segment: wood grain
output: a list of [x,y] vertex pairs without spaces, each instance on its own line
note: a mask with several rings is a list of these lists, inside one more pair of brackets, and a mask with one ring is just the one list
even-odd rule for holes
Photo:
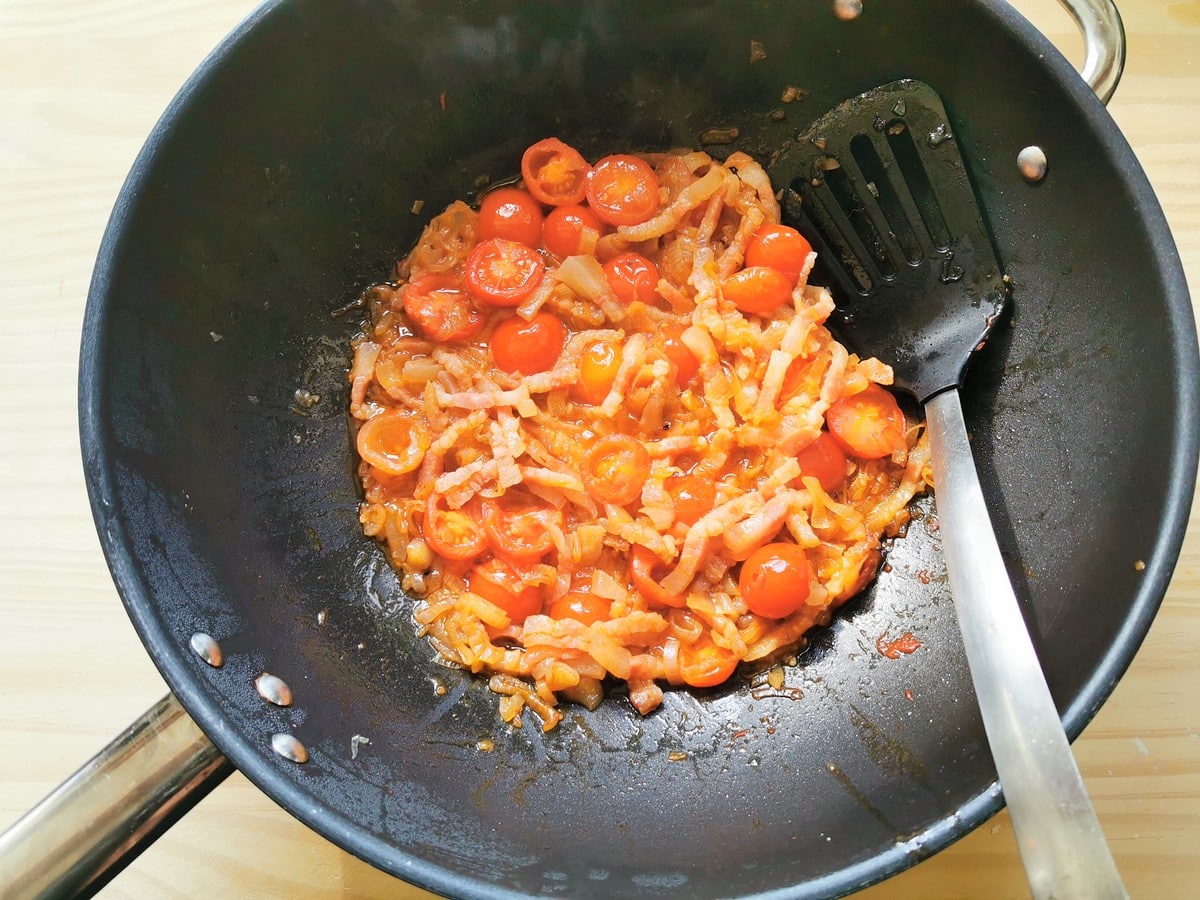
[[[165,691],[123,612],[95,538],[81,472],[76,424],[76,354],[89,275],[106,218],[133,158],[166,104],[201,59],[252,7],[243,0],[0,0],[0,828],[15,819]],[[1200,862],[1200,696],[1193,686],[1200,656],[1200,523],[1195,510],[1173,583],[1147,640],[1111,699],[1074,747],[1127,885],[1135,898],[1177,897],[1194,893]],[[333,847],[282,811],[239,775],[231,778],[122,874],[102,895],[110,897],[427,897]],[[1136,151],[1162,202],[1193,285],[1200,279],[1200,2],[1126,1],[1122,5],[1129,38],[1129,65],[1110,110]],[[1003,813],[943,853],[860,895],[865,898],[1010,898],[1027,894],[1008,819]],[[1070,22],[1052,0],[1019,0],[1015,5],[1077,61],[1082,55]]]

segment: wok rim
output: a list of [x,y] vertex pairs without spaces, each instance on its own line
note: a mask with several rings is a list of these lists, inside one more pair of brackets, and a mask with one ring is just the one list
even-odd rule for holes
[[[85,480],[100,543],[116,588],[139,636],[168,686],[214,744],[254,785],[309,828],[369,864],[414,885],[443,895],[513,899],[525,895],[423,860],[368,832],[362,824],[320,803],[294,778],[273,764],[266,749],[241,738],[224,726],[228,715],[201,690],[185,664],[186,648],[161,628],[151,612],[156,603],[139,575],[121,519],[109,514],[118,495],[99,401],[108,361],[100,342],[114,285],[111,262],[124,241],[129,217],[165,142],[192,105],[194,98],[225,63],[232,50],[290,0],[266,0],[229,33],[205,58],[173,98],[147,138],[119,192],[97,254],[83,319],[78,388],[79,423]],[[1200,453],[1200,352],[1185,274],[1161,205],[1129,143],[1106,110],[1054,45],[1017,11],[1000,0],[974,0],[999,28],[1007,29],[1065,90],[1084,116],[1103,149],[1116,163],[1146,231],[1151,258],[1160,277],[1172,336],[1171,367],[1180,419],[1168,461],[1168,491],[1159,530],[1138,589],[1118,634],[1061,718],[1072,742],[1109,697],[1137,653],[1166,594],[1186,532]],[[965,836],[1001,809],[1004,801],[998,781],[993,781],[955,810],[930,823],[922,832],[873,856],[815,880],[747,896],[775,900],[834,896],[856,891],[902,871]],[[314,802],[298,802],[300,794]]]

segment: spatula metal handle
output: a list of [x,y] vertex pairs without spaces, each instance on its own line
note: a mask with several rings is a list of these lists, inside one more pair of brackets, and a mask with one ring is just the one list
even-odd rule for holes
[[996,541],[977,476],[957,390],[948,390],[926,401],[925,412],[931,441],[937,515],[958,620],[985,728],[1034,898],[1126,898],[1126,893],[1095,814],[1028,633]]

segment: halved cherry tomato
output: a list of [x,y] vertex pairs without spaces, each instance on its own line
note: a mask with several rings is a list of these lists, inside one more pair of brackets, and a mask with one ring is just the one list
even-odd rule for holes
[[621,347],[616,341],[600,340],[589,345],[583,354],[581,362],[581,381],[575,385],[574,392],[578,398],[592,405],[600,405],[608,395],[620,367],[622,358]]
[[497,324],[488,340],[489,347],[497,367],[506,372],[520,372],[527,375],[550,370],[561,354],[566,338],[566,330],[560,319],[550,312],[542,310],[528,321],[515,314]]
[[545,267],[541,256],[529,246],[515,241],[494,238],[480,242],[469,255],[466,265],[466,278],[468,287],[472,294],[481,300],[494,306],[515,307],[535,289],[543,276]]
[[564,525],[563,513],[529,495],[506,495],[502,498],[484,501],[482,505],[483,524],[493,548],[498,554],[521,563],[534,562],[555,547],[551,529],[563,530]]
[[686,606],[686,596],[682,594],[670,594],[664,590],[656,577],[656,570],[662,567],[662,561],[654,552],[641,545],[632,545],[630,555],[630,577],[636,590],[651,604],[680,608]]
[[[546,215],[543,228],[543,241],[547,249],[556,256],[563,259],[569,256],[580,254],[584,229],[594,231],[596,239],[603,234],[603,226],[593,213],[587,207],[579,205],[558,206]],[[590,249],[594,250],[594,240]]]
[[658,177],[651,166],[640,158],[629,155],[613,155],[600,159],[587,176],[586,193],[589,205],[600,220],[612,225],[635,225],[647,221],[658,211],[660,202]]
[[786,275],[794,287],[798,279],[800,272],[812,251],[811,244],[795,229],[785,225],[768,224],[761,227],[751,239],[746,249],[745,260],[745,267],[766,266],[772,268]]
[[788,542],[776,542],[759,547],[743,562],[738,581],[739,589],[749,610],[755,614],[769,618],[784,618],[796,612],[804,606],[810,592],[811,568],[804,550],[796,544]]
[[690,474],[671,476],[666,482],[666,489],[674,503],[676,521],[690,526],[714,508],[716,493],[716,487],[713,480]]
[[436,554],[451,560],[468,560],[480,555],[488,546],[487,535],[475,517],[466,509],[449,510],[442,507],[440,495],[432,492],[427,500],[424,518],[421,529],[423,537]]
[[492,558],[475,567],[468,579],[468,589],[501,608],[507,613],[513,624],[521,625],[527,617],[541,612],[544,598],[542,586],[528,584],[517,569],[499,558]]
[[894,397],[880,386],[873,384],[861,392],[841,399],[832,404],[826,414],[826,422],[833,436],[848,454],[864,459],[884,458],[905,447],[906,420]]
[[847,459],[845,453],[835,439],[827,431],[822,431],[815,441],[795,454],[801,470],[801,476],[814,476],[826,492],[833,492],[845,482],[847,475]]
[[360,458],[387,475],[401,475],[413,471],[421,464],[430,441],[427,431],[416,423],[412,414],[401,410],[391,410],[377,414],[363,423],[358,432],[356,442]]
[[643,444],[631,437],[619,433],[598,438],[585,452],[582,459],[582,477],[588,493],[595,499],[603,503],[622,505],[630,503],[639,497],[649,472],[649,454]]
[[786,275],[776,269],[765,266],[753,266],[734,273],[722,282],[723,296],[743,312],[764,315],[770,313],[791,299],[793,286]]
[[648,304],[652,302],[657,295],[657,286],[659,279],[659,272],[654,262],[639,253],[627,252],[612,258],[603,266],[609,286],[619,301],[626,305],[638,300]]
[[404,290],[403,301],[405,312],[421,334],[430,340],[440,342],[459,342],[468,340],[478,332],[484,323],[485,317],[473,304],[470,297],[463,288],[460,277],[446,273],[425,273],[412,280]]
[[611,601],[590,592],[578,591],[571,591],[551,603],[548,613],[554,619],[574,619],[585,625],[589,625],[599,621],[606,621],[610,616]]
[[584,199],[586,188],[586,178],[590,170],[587,162],[579,152],[556,138],[548,138],[534,144],[526,150],[522,157],[521,170],[525,186],[536,199],[548,205],[559,206],[579,203]]
[[730,651],[717,645],[710,638],[701,638],[691,644],[681,644],[679,648],[679,658],[681,674],[685,683],[693,687],[703,688],[714,687],[725,682],[733,675],[738,663],[737,657]]
[[483,197],[477,221],[478,235],[481,240],[500,238],[518,242],[533,247],[540,246],[543,236],[543,214],[541,206],[527,191],[510,187],[503,187],[491,191]]
[[681,339],[682,329],[675,329],[667,332],[664,342],[664,351],[668,359],[676,368],[676,383],[682,389],[687,387],[698,372],[699,364],[695,356]]

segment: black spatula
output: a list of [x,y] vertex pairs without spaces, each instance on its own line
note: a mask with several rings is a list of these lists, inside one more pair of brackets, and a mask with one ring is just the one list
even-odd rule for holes
[[940,98],[927,84],[900,80],[851,99],[824,115],[771,167],[773,183],[785,186],[785,216],[806,234],[825,261],[839,306],[833,323],[842,341],[860,355],[877,357],[893,366],[897,385],[924,405],[931,443],[936,505],[957,615],[987,735],[1010,812],[1033,897],[1127,897],[1096,818],[1034,650],[995,540],[971,454],[958,394],[972,353],[982,346],[1008,303],[1007,286]]

